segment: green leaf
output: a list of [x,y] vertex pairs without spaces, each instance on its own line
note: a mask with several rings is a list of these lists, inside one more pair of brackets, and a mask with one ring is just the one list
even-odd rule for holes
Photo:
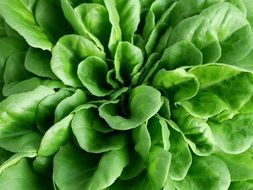
[[99,58],[94,56],[90,56],[83,61],[78,65],[77,73],[78,77],[82,83],[93,95],[98,96],[103,96],[107,95],[111,93],[111,90],[109,85],[106,81],[106,77],[108,70],[107,63],[103,60]]
[[33,14],[29,8],[23,1],[17,0],[8,0],[10,1],[1,0],[0,3],[0,12],[1,14],[4,18],[8,25],[9,25],[20,33],[26,40],[30,46],[43,49],[44,50],[51,50],[52,46],[52,43],[44,32],[39,26],[36,22]]
[[253,166],[252,153],[249,151],[247,151],[240,154],[233,155],[231,154],[227,154],[220,152],[216,153],[215,155],[217,156],[225,162],[228,168],[231,175],[231,180],[234,181],[244,181],[248,180],[253,179]]
[[191,66],[198,65],[202,64],[202,54],[200,50],[196,48],[192,42],[186,41],[180,41],[167,48],[165,50],[159,62],[159,68],[165,68],[163,69],[170,70],[175,69],[182,66]]
[[46,51],[44,51],[30,47],[27,52],[25,59],[25,69],[38,76],[45,77],[53,79],[56,79],[56,77],[53,73],[50,67],[50,62],[51,56],[50,52]]
[[176,104],[178,104],[182,106],[186,111],[195,117],[204,118],[208,118],[220,113],[227,108],[226,104],[216,95],[208,92],[199,92],[197,95],[190,99],[186,101],[181,101]]
[[177,25],[174,28],[170,37],[169,45],[171,46],[172,45],[179,41],[183,40],[190,41],[199,49],[200,49],[203,55],[203,63],[215,62],[216,61],[220,58],[221,54],[221,48],[218,42],[218,37],[215,30],[208,21],[205,17],[197,15],[183,20]]
[[16,189],[20,190],[33,189],[46,189],[45,184],[41,183],[40,179],[38,177],[34,172],[30,166],[28,160],[25,158],[23,158],[15,164],[10,166],[4,170],[0,176],[0,188],[3,189]]
[[229,188],[229,190],[243,190],[241,189],[246,190],[252,190],[253,186],[253,180],[250,180],[246,181],[242,181],[236,182],[232,182]]
[[234,154],[239,154],[245,151],[252,145],[253,141],[253,131],[252,133],[253,122],[252,113],[248,113],[250,114],[239,114],[235,116],[231,119],[221,122],[223,123],[209,121],[208,123],[211,128],[216,144],[221,150],[227,153]]
[[41,141],[39,150],[38,151],[38,155],[41,156],[50,156],[52,155],[59,150],[60,147],[65,144],[70,136],[71,128],[71,122],[73,118],[73,114],[70,114],[60,121],[54,124],[44,135]]
[[25,122],[25,124],[28,128],[32,128],[32,126],[35,120],[37,106],[40,101],[49,95],[53,94],[55,92],[51,89],[43,86],[38,86],[35,90],[28,92],[12,95],[7,98],[0,103],[0,125],[1,127],[14,126],[23,126]]
[[205,156],[209,155],[213,152],[215,143],[212,132],[208,124],[204,119],[198,118],[193,117],[182,108],[178,106],[178,108],[172,111],[173,115],[172,120],[173,118],[178,125],[178,127],[173,125],[175,124],[169,122],[170,126],[184,135],[185,140],[189,145],[194,153],[200,156]]
[[75,87],[77,87],[82,86],[81,81],[78,79],[77,74],[77,68],[79,63],[84,59],[89,56],[96,56],[103,59],[106,55],[101,51],[100,51],[94,43],[86,38],[78,35],[66,35],[59,39],[59,40],[52,50],[52,52],[51,67],[54,73],[65,85],[69,85]]
[[36,7],[34,13],[36,21],[43,31],[45,31],[52,42],[56,42],[60,37],[64,35],[72,32],[70,25],[66,21],[62,11],[61,8],[60,0],[53,1],[47,0],[36,0],[37,2]]
[[133,77],[139,70],[142,66],[144,60],[142,52],[140,49],[128,42],[119,42],[119,43],[116,50],[115,59],[115,63],[116,79],[120,81],[121,83],[125,83],[126,85],[130,84]]
[[31,129],[26,129],[30,127],[23,124],[23,126],[17,126],[1,127],[0,130],[0,147],[12,152],[37,152],[42,136]]
[[138,25],[140,21],[140,13],[141,9],[139,1],[131,0],[127,1],[121,0],[105,0],[104,2],[109,14],[109,19],[112,26],[111,34],[109,42],[109,48],[112,55],[114,55],[118,42],[122,41],[126,41],[133,42],[133,35],[136,30]]
[[[193,160],[192,164],[188,172],[186,177],[181,181],[174,181],[175,186],[179,190],[204,190],[208,187],[209,190],[227,190],[230,184],[230,175],[227,167],[225,163],[221,160],[216,157],[212,156],[207,156],[209,157],[194,157]],[[201,176],[200,174],[201,171]]]
[[205,64],[207,65],[196,66],[188,72],[195,75],[199,82],[201,91],[206,91],[216,95],[228,105],[228,109],[234,112],[238,110],[249,100],[252,95],[252,74],[245,71],[237,67],[221,64]]
[[[89,154],[85,152],[81,152],[70,144],[69,144],[62,147],[56,155],[54,159],[54,172],[53,170],[54,183],[61,189],[63,188],[67,190],[76,189],[74,190],[85,189],[89,190],[98,189],[104,189],[111,185],[120,175],[123,169],[128,163],[128,157],[125,149],[117,150],[108,152],[102,155],[101,159],[99,161],[99,156],[96,154]],[[68,175],[71,173],[73,175]]]
[[197,92],[199,87],[199,84],[195,76],[186,72],[184,69],[179,68],[179,69],[167,71],[163,69],[158,72],[155,76],[153,80],[153,86],[159,89],[161,89],[165,91],[167,97],[172,99],[173,102],[177,102],[182,100],[186,100],[191,98],[196,95]]
[[219,3],[204,10],[201,15],[207,18],[212,26],[216,31],[220,42],[221,42],[222,54],[220,60],[218,61],[228,63],[235,62],[241,59],[247,55],[252,50],[253,46],[252,47],[253,39],[253,33],[249,24],[243,13],[236,7],[229,3],[225,2],[223,3]]
[[85,103],[86,103],[87,99],[86,95],[82,90],[78,89],[77,89],[74,94],[62,100],[57,106],[55,110],[55,122],[59,121],[71,113],[76,107]]
[[171,160],[171,155],[169,152],[158,146],[153,146],[150,151],[149,162],[147,168],[147,173],[149,177],[150,181],[151,184],[154,189],[160,189],[165,186],[166,181],[168,177]]
[[82,4],[78,6],[74,9],[74,13],[81,26],[82,29],[97,45],[99,47],[102,49],[108,45],[111,29],[111,25],[109,21],[109,15],[107,9],[102,5],[95,3],[82,3]]
[[73,132],[80,147],[86,151],[92,153],[97,153],[106,152],[112,150],[116,150],[121,149],[125,146],[126,142],[126,137],[122,134],[116,134],[113,132],[104,134],[97,131],[96,130],[97,126],[107,127],[107,123],[99,117],[98,112],[93,108],[89,108],[91,109],[84,109],[77,112],[75,114],[71,125],[72,127]]
[[45,133],[54,123],[54,113],[57,106],[62,100],[68,97],[73,94],[68,90],[66,89],[60,89],[60,90],[51,95],[48,96],[41,101],[39,103],[37,108],[36,119],[36,124],[41,133]]
[[[162,105],[163,103],[162,101],[160,92],[155,89],[152,87],[144,85],[142,85],[133,89],[130,93],[130,95],[128,101],[128,113],[129,115],[125,117],[120,115],[118,115],[118,109],[121,109],[118,101],[112,101],[104,104],[99,107],[99,115],[103,118],[104,118],[111,128],[119,130],[126,130],[138,127],[140,125],[144,122],[146,121],[154,115],[155,115]],[[138,104],[140,106],[135,106]]]
[[132,134],[133,140],[135,144],[135,147],[134,147],[137,153],[139,153],[143,159],[143,160],[147,162],[149,158],[149,151],[151,147],[151,140],[147,127],[147,123],[143,123],[143,124],[136,128],[132,130]]
[[171,178],[174,180],[182,180],[186,175],[192,163],[192,158],[190,150],[187,143],[186,142],[183,137],[180,133],[172,129],[171,131],[170,129],[170,138],[169,138],[171,146],[169,150],[172,156],[171,161],[169,173],[170,178]]

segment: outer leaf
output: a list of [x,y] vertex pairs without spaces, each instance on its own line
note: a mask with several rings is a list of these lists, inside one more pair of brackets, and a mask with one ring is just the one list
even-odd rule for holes
[[223,123],[214,122],[210,121],[209,124],[210,126],[216,143],[219,148],[226,153],[237,154],[241,153],[245,151],[252,145],[253,141],[253,131],[252,133],[253,122],[252,113],[248,113],[250,114],[240,114],[235,116],[231,119],[221,122]]
[[64,35],[72,32],[70,25],[67,22],[64,17],[63,13],[61,9],[60,0],[51,1],[49,0],[38,0],[35,10],[35,17],[36,21],[43,31],[46,31],[47,34],[53,42],[56,42],[60,37]]
[[170,37],[169,45],[172,45],[177,42],[182,40],[191,41],[192,41],[195,46],[199,49],[200,49],[203,55],[203,63],[214,62],[218,60],[220,58],[221,54],[221,50],[220,46],[218,42],[218,38],[216,32],[213,27],[209,24],[208,20],[202,16],[192,16],[194,17],[187,18],[182,21],[174,28]]
[[252,50],[253,46],[251,45],[253,42],[253,34],[251,29],[247,20],[241,11],[230,3],[225,2],[223,3],[219,3],[204,10],[201,15],[207,18],[212,26],[214,27],[217,32],[217,35],[220,42],[221,40],[222,55],[219,61],[224,62],[230,63],[231,62],[235,62],[241,59],[247,55]]
[[253,186],[253,180],[249,180],[247,181],[243,181],[235,182],[231,183],[230,188],[229,186],[229,190],[243,190],[241,189],[246,190],[252,190]]
[[59,79],[63,81],[64,84],[69,85],[75,87],[81,86],[81,83],[77,76],[77,69],[78,65],[81,61],[83,59],[89,56],[96,56],[103,59],[105,56],[103,52],[101,52],[93,42],[84,37],[76,35],[67,35],[60,38],[60,39],[55,46],[52,51],[51,67],[54,73]]
[[215,142],[214,141],[213,135],[211,130],[208,124],[204,119],[196,118],[192,116],[184,110],[182,108],[178,107],[177,109],[172,111],[173,115],[173,117],[172,117],[178,125],[180,129],[179,129],[171,123],[169,123],[174,129],[180,132],[184,135],[186,141],[189,145],[195,154],[199,155],[200,156],[205,156],[210,155],[213,151]]
[[172,156],[170,168],[169,173],[170,178],[171,178],[174,180],[182,180],[186,175],[192,163],[192,158],[191,153],[187,144],[182,135],[178,132],[172,129],[171,131],[170,140],[171,147],[169,151],[170,152]]
[[[51,89],[43,86],[40,86],[34,90],[30,92],[22,93],[10,96],[6,99],[1,102],[0,105],[0,126],[3,127],[18,125],[22,125],[25,123],[28,128],[32,128],[31,127],[35,120],[36,113],[36,109],[39,102],[40,101],[47,96],[54,93],[55,92]],[[15,102],[15,104],[12,103]]]
[[165,50],[160,61],[159,62],[159,68],[163,68],[167,70],[170,70],[175,69],[182,66],[193,65],[198,65],[202,64],[202,55],[201,51],[196,48],[193,43],[192,43],[188,41],[180,41],[165,49]]
[[71,121],[73,118],[73,114],[71,114],[69,115],[60,121],[54,124],[44,135],[41,141],[40,147],[38,151],[38,155],[41,156],[50,156],[57,152],[60,147],[67,142],[69,135],[70,137],[71,128],[71,124],[70,126]]
[[32,48],[30,47],[26,55],[25,60],[25,66],[26,70],[27,70],[37,75],[37,76],[46,77],[53,79],[57,78],[56,77],[53,73],[50,67],[50,63],[51,55],[48,51],[43,51],[39,49]]
[[[118,116],[117,110],[119,105],[117,101],[111,102],[106,103],[99,107],[99,115],[103,118],[104,118],[111,128],[119,130],[127,130],[133,128],[135,128],[153,116],[159,110],[163,103],[161,97],[160,92],[150,86],[142,85],[133,89],[130,95],[128,102],[129,115],[127,117],[123,117],[119,115]],[[135,106],[138,104],[140,106]]]
[[171,159],[171,154],[162,148],[158,146],[153,146],[150,151],[149,162],[147,168],[147,172],[151,183],[153,188],[156,189],[160,189],[165,186],[167,178],[168,178],[169,170]]
[[[212,156],[208,156],[210,157],[194,157],[192,164],[188,173],[186,177],[181,181],[175,181],[174,183],[178,190],[204,190],[208,187],[209,190],[227,190],[230,184],[230,175],[227,167],[224,162],[216,157]],[[201,176],[200,174],[201,171]]]
[[[57,186],[61,189],[71,190],[73,189],[77,190],[86,189],[103,189],[111,185],[119,176],[123,169],[128,163],[127,153],[124,149],[115,151],[111,151],[103,155],[99,162],[99,155],[89,154],[85,152],[81,152],[72,145],[68,144],[60,149],[60,150],[56,155],[54,159],[54,181]],[[73,175],[69,175],[70,172]],[[112,172],[107,172],[110,170]]]
[[28,160],[24,158],[22,159],[14,165],[11,166],[5,169],[0,176],[0,188],[3,189],[17,189],[21,190],[32,189],[42,189],[46,188],[40,181],[38,177],[33,171],[29,165]]
[[143,159],[147,162],[149,157],[149,151],[151,147],[151,140],[147,127],[147,123],[145,123],[132,130],[132,134],[135,145],[135,148],[136,152],[140,154]]
[[177,103],[182,106],[186,111],[195,117],[206,118],[211,117],[215,115],[220,113],[227,108],[227,106],[224,102],[224,101],[220,99],[217,95],[207,92],[199,92],[198,94],[189,100],[185,101],[181,101]]
[[1,14],[9,25],[20,33],[32,47],[35,47],[40,48],[44,50],[51,50],[52,46],[52,44],[48,37],[38,25],[35,20],[33,14],[29,8],[23,1],[17,0],[8,0],[10,1],[1,0],[0,3],[0,12]]
[[117,150],[122,148],[125,146],[126,142],[125,136],[121,134],[109,133],[104,134],[99,132],[95,130],[99,125],[106,127],[107,123],[99,117],[97,112],[93,109],[89,108],[91,109],[84,109],[80,111],[76,112],[71,125],[72,127],[73,132],[80,147],[86,151],[92,153],[97,153],[106,152],[112,150]]
[[230,172],[232,181],[244,181],[248,180],[253,179],[253,165],[252,154],[250,151],[246,151],[246,152],[236,155],[227,154],[220,152],[217,154],[216,155],[223,160],[226,164]]

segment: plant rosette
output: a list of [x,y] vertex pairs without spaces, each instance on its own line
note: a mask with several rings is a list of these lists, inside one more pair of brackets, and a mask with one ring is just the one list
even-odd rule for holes
[[226,190],[249,190],[253,188],[253,52],[253,1],[247,0],[103,0],[0,0],[0,84],[2,89],[0,107],[0,189],[23,190],[42,190],[46,189],[65,190]]

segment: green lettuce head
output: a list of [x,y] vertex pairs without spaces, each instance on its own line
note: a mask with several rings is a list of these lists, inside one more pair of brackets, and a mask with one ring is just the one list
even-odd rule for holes
[[0,0],[0,84],[2,91],[0,99],[0,189],[21,190],[177,190],[253,190],[253,71],[253,1],[249,0],[17,0]]

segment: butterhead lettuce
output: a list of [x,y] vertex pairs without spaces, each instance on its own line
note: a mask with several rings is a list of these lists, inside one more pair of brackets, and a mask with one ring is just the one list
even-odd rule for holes
[[253,188],[253,28],[253,1],[249,0],[0,0],[0,189],[21,190],[176,190],[249,190]]

